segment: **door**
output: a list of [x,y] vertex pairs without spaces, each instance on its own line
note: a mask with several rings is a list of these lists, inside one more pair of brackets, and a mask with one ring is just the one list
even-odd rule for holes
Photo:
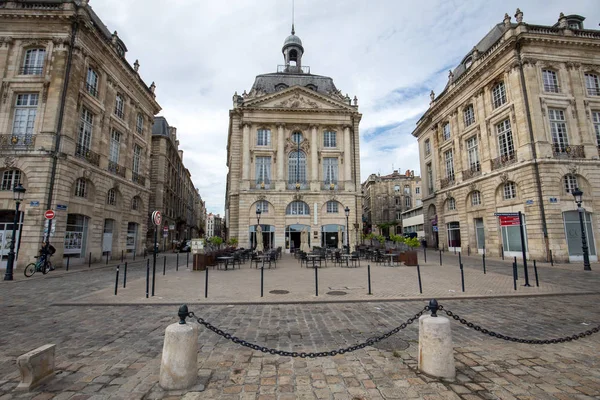
[[460,252],[461,250],[460,224],[459,222],[451,222],[447,224],[448,244],[448,250],[453,251]]
[[102,248],[103,253],[111,253],[112,251],[113,229],[114,224],[114,220],[110,219],[106,219],[105,221],[103,233]]
[[[6,268],[12,237],[12,233],[14,216],[15,211],[3,210],[0,213],[0,268]],[[15,235],[16,242],[15,247],[15,263],[18,257],[18,253],[20,242],[20,236],[23,216],[23,212],[19,212],[19,221]]]
[[475,221],[475,227],[478,253],[480,254],[484,254],[485,250],[485,235],[483,218],[476,218]]
[[[568,211],[563,213],[564,225],[569,255],[569,260],[573,262],[579,262],[583,261],[582,239],[581,224],[578,211]],[[591,213],[585,212],[584,215],[584,226],[590,261],[596,261],[598,260],[596,252]]]
[[80,214],[67,214],[67,222],[64,241],[64,256],[71,255],[74,257],[85,257],[85,250],[87,238],[87,233],[88,217]]
[[130,222],[128,223],[127,236],[126,249],[127,253],[133,253],[135,249],[137,240],[138,223]]

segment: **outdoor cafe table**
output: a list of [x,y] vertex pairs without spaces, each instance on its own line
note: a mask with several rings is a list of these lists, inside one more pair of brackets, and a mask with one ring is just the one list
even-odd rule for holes
[[389,254],[384,254],[384,255],[389,257],[389,261],[387,265],[390,266],[394,266],[394,260],[393,262],[394,257],[396,257],[400,255],[396,253],[391,253]]
[[223,256],[221,257],[217,257],[218,260],[224,260],[225,262],[225,270],[229,269],[228,268],[228,265],[229,261],[233,261],[234,257],[230,256]]

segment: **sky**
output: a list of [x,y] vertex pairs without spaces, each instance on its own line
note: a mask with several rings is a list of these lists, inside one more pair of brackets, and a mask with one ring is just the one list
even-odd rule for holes
[[[502,1],[480,0],[295,0],[295,29],[304,46],[303,65],[311,66],[311,73],[332,77],[338,89],[359,101],[359,110],[363,115],[360,128],[361,180],[366,180],[371,173],[389,174],[396,168],[402,172],[408,169],[420,173],[417,142],[411,134],[417,121],[429,106],[431,89],[440,94],[448,81],[448,69],[453,69],[483,36],[508,13],[513,21],[517,6],[524,13],[523,22],[550,26],[557,22],[560,13],[585,15],[585,29],[599,29],[600,11],[597,0],[506,0]],[[224,214],[226,178],[226,150],[229,116],[234,92],[250,91],[256,75],[273,72],[283,63],[282,46],[291,29],[293,0],[89,0],[90,4],[111,32],[116,30],[128,48],[127,59],[131,64],[139,58],[141,76],[147,83],[156,82],[156,98],[168,123],[176,128],[184,163],[210,212]]]

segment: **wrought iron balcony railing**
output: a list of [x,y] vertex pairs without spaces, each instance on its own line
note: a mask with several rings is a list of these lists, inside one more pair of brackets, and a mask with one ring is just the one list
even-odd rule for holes
[[35,135],[31,134],[24,135],[6,134],[2,134],[0,137],[0,150],[30,150],[34,148],[35,142]]
[[502,168],[515,163],[517,162],[517,158],[515,153],[511,153],[509,154],[503,155],[495,159],[491,160],[492,166],[492,170],[494,170]]
[[337,190],[344,189],[343,182],[336,182],[326,181],[321,183],[321,190],[329,190],[333,191]]
[[471,165],[469,169],[465,170],[463,170],[462,175],[463,180],[471,179],[471,178],[482,175],[481,174],[481,166],[479,162],[475,163],[476,164]]
[[251,183],[251,189],[268,190],[272,189],[271,188],[271,181],[268,179],[264,180],[252,182]]
[[146,178],[138,173],[134,172],[132,172],[132,181],[142,186],[146,186],[145,185]]
[[20,68],[20,74],[23,75],[36,75],[38,76],[43,74],[43,67],[36,67],[29,66],[25,67]]
[[100,162],[100,156],[99,154],[92,151],[88,148],[78,144],[75,151],[75,156],[84,159],[91,164],[97,166],[99,166]]
[[287,185],[287,189],[290,190],[305,190],[309,189],[309,184],[306,182],[288,182]]
[[558,85],[552,84],[544,83],[544,91],[548,93],[560,93],[560,88]]
[[125,176],[126,168],[114,162],[109,160],[108,165],[108,171],[112,173],[120,176],[124,178],[125,178]]
[[600,96],[600,88],[593,88],[588,87],[587,90],[588,95],[591,96]]
[[574,159],[585,158],[585,153],[583,145],[553,145],[553,154],[554,158],[563,158]]
[[440,184],[441,189],[443,189],[454,184],[455,180],[455,176],[453,175],[449,176],[449,177],[441,179]]

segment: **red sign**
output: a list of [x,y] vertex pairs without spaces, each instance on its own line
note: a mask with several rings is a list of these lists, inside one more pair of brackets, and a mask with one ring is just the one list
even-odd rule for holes
[[500,225],[503,226],[519,226],[520,224],[519,216],[511,216],[501,215],[500,217],[499,215]]
[[50,220],[54,219],[55,215],[55,212],[52,210],[47,210],[44,215],[46,219]]
[[162,216],[160,212],[161,211],[154,211],[152,214],[152,220],[155,226],[160,226],[162,222]]
[[168,226],[165,225],[163,228],[163,232],[167,233],[169,229]]

